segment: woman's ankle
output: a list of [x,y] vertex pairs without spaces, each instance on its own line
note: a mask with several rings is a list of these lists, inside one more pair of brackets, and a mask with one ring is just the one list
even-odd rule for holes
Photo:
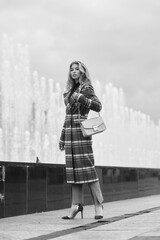
[[95,216],[100,216],[98,215],[103,216],[103,206],[100,202],[99,204],[95,204]]

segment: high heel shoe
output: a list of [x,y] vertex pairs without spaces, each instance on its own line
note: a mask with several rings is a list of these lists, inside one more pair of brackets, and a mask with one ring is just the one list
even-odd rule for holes
[[74,206],[76,207],[74,207],[70,216],[65,216],[61,218],[67,220],[74,219],[78,212],[81,212],[81,219],[83,219],[83,206],[80,204],[76,205]]
[[[95,218],[96,220],[104,218],[103,217],[103,205],[101,204],[95,206],[96,213]],[[97,213],[98,211],[98,215]]]

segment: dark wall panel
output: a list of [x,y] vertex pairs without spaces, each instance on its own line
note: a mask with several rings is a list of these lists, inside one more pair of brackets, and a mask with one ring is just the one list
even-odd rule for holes
[[[0,165],[0,218],[25,214],[67,208],[71,206],[71,185],[66,183],[66,177],[65,166],[56,164],[51,165],[43,164],[7,163],[5,162]],[[160,169],[143,169],[115,167],[100,167],[96,167],[100,182],[100,184],[104,198],[104,202],[114,201],[117,200],[138,197],[156,194],[160,194]],[[83,185],[84,195],[84,205],[93,204],[93,202],[88,184]]]
[[28,184],[27,182],[28,188],[28,199],[27,212],[30,213],[38,212],[47,210],[46,204],[47,194],[47,185],[46,180],[47,168],[43,166],[39,166],[35,165],[35,166],[28,167]]
[[102,189],[104,200],[105,202],[112,201],[113,197],[113,189],[112,184],[113,172],[113,168],[103,168],[102,171]]
[[13,216],[18,215],[26,214],[27,198],[27,187],[26,183],[27,179],[27,174],[26,167],[18,166],[6,166],[5,169],[5,217]]
[[138,194],[139,196],[143,196],[155,194],[159,194],[160,192],[160,170],[156,169],[138,169],[138,174],[139,178],[138,183],[138,189],[139,193]]
[[112,201],[118,200],[122,199],[122,189],[123,191],[122,179],[123,175],[122,177],[122,169],[120,168],[113,168],[112,175]]
[[137,169],[124,168],[126,169],[121,169],[122,185],[122,199],[133,198],[138,196],[138,174]]
[[4,188],[5,174],[5,170],[4,166],[0,166],[0,218],[3,218],[5,216],[4,199],[5,199],[4,196]]
[[65,193],[64,188],[64,167],[57,166],[54,167],[48,167],[47,172],[47,210],[59,209],[64,208],[64,204],[66,196],[70,194]]

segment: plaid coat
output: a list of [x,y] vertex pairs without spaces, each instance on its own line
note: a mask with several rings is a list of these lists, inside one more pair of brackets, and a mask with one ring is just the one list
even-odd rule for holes
[[64,95],[64,100],[66,107],[66,115],[64,124],[62,130],[60,140],[65,146],[66,173],[67,177],[67,183],[74,183],[78,184],[92,182],[99,180],[94,165],[94,157],[92,147],[92,137],[83,137],[80,127],[78,111],[78,104],[80,111],[80,119],[82,120],[87,118],[90,109],[97,112],[101,110],[102,106],[94,91],[93,86],[87,83],[81,86],[81,85],[74,91],[78,93],[75,97],[74,93],[69,97],[70,92]]

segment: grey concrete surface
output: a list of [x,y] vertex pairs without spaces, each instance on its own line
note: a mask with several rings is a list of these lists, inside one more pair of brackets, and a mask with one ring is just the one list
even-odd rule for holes
[[[104,220],[98,223],[94,218],[94,206],[84,206],[84,219],[81,219],[79,213],[74,220],[65,220],[61,219],[62,216],[67,215],[69,209],[65,209],[47,212],[26,215],[0,219],[0,240],[46,240],[51,239],[68,240],[72,239],[77,240],[81,239],[86,240],[94,239],[120,240],[155,240],[160,239],[160,195],[154,195],[141,198],[137,198],[105,203],[104,204]],[[131,215],[133,214],[143,210],[155,208],[157,207],[157,209],[139,215]],[[108,223],[107,220],[112,220],[113,217],[122,216],[122,218],[113,222]],[[124,219],[123,214],[131,214],[130,217]]]

